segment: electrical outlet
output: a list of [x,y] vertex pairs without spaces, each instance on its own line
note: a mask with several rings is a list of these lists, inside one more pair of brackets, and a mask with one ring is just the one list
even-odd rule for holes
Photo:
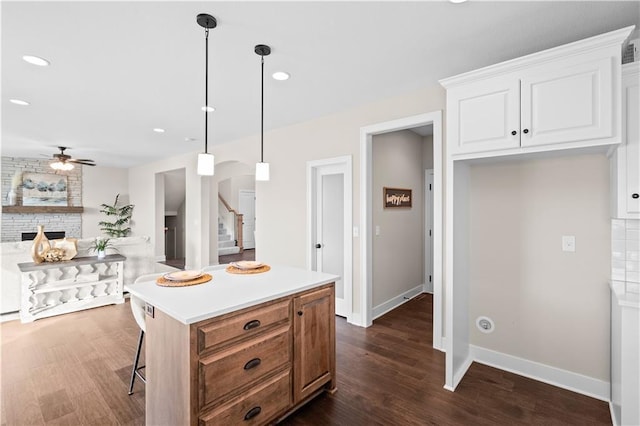
[[378,236],[380,235],[381,231],[380,227],[381,226],[377,225],[375,227],[375,235]]
[[576,251],[576,247],[575,236],[562,236],[562,250],[565,252],[574,252]]
[[354,226],[353,229],[353,237],[359,237],[359,228],[356,226]]
[[152,318],[154,318],[154,306],[149,304],[145,303],[145,313]]

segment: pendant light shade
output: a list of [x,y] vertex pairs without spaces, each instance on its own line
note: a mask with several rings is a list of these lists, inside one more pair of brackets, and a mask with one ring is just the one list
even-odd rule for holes
[[256,171],[255,175],[256,181],[269,181],[270,177],[269,170],[269,163],[264,163],[264,143],[263,139],[264,133],[264,56],[268,56],[271,52],[270,46],[260,44],[255,46],[254,50],[261,58],[261,129],[260,136],[261,152],[260,161],[256,165]]
[[197,175],[210,176],[214,175],[214,155],[208,153],[208,115],[210,111],[208,101],[208,43],[209,29],[213,29],[217,26],[217,22],[215,18],[208,14],[198,14],[196,19],[198,24],[205,29],[205,106],[204,110],[205,118],[205,133],[204,137],[205,141],[205,146],[204,153],[198,154]]

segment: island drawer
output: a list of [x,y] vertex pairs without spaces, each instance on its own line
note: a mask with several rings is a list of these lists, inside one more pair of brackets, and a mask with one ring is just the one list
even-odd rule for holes
[[291,384],[291,368],[277,374],[253,388],[245,394],[199,417],[199,426],[252,425],[262,425],[273,421],[274,417],[283,412],[292,405]]
[[238,390],[253,382],[257,381],[285,365],[290,364],[292,356],[291,351],[291,327],[287,324],[269,332],[261,334],[256,337],[201,358],[199,362],[199,376],[200,389],[199,393],[200,409],[227,395],[233,395]]
[[215,346],[226,344],[247,337],[255,335],[281,322],[290,322],[291,309],[290,308],[290,299],[275,302],[267,305],[241,312],[235,315],[223,316],[201,325],[198,328],[198,352],[201,353]]

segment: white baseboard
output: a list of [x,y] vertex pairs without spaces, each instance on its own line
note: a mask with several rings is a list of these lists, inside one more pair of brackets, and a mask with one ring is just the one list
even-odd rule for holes
[[360,313],[353,313],[347,318],[347,322],[350,324],[361,327],[366,327],[362,322],[362,318]]
[[453,380],[453,384],[452,391],[456,391],[455,390],[473,362],[474,361],[472,353],[469,353],[459,369],[454,372]]
[[387,301],[373,308],[373,314],[372,318],[375,319],[396,308],[419,294],[421,294],[423,289],[423,283]]
[[582,394],[607,402],[610,400],[610,383],[605,381],[593,378],[533,361],[517,357],[476,346],[470,344],[470,352],[474,361],[539,381]]
[[13,312],[9,313],[4,313],[0,315],[0,322],[5,322],[14,320],[18,320],[20,319],[20,315],[19,312]]
[[612,401],[609,401],[610,416],[611,416],[613,426],[620,426],[620,420],[616,414],[616,410],[614,408]]
[[158,255],[160,256],[155,256],[155,261],[158,262],[162,262],[166,261],[166,256],[164,255]]
[[441,337],[440,342],[433,341],[433,348],[440,351],[441,352],[446,353],[446,339],[445,337]]

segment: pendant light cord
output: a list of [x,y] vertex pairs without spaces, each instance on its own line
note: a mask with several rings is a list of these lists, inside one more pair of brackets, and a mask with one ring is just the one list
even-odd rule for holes
[[205,27],[205,153],[208,153],[208,43],[209,29]]
[[263,162],[263,155],[264,149],[263,145],[264,121],[264,57],[265,56],[261,55],[261,162]]

